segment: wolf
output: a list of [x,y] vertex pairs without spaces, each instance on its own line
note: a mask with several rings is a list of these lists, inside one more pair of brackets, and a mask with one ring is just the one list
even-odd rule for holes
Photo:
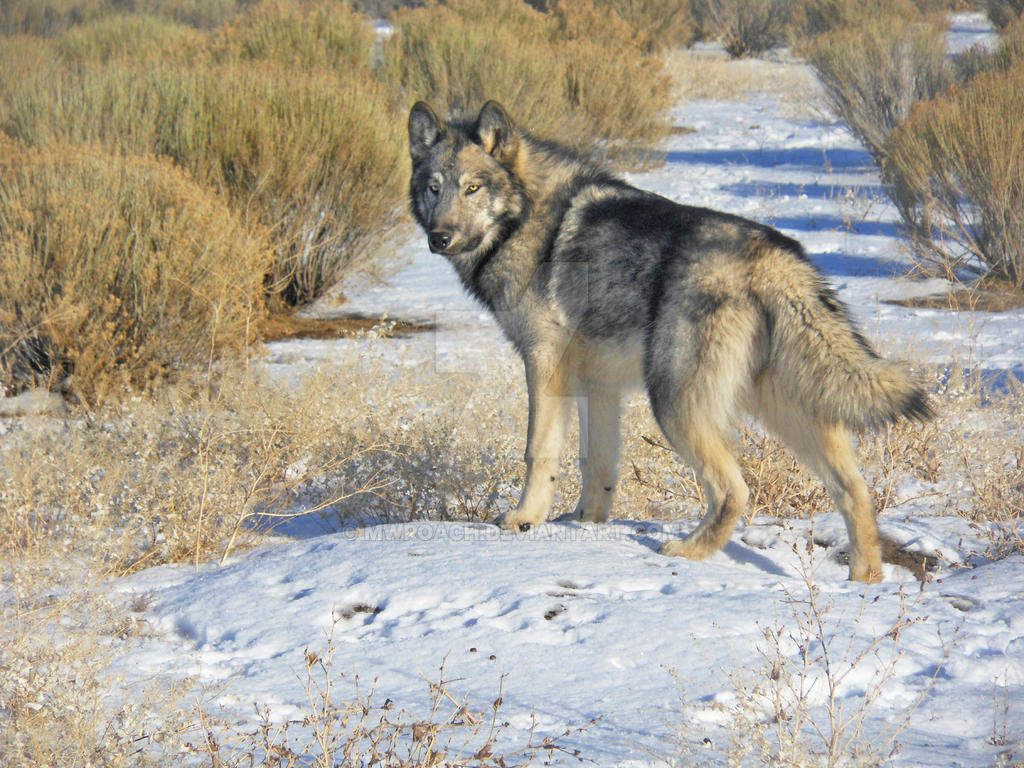
[[524,362],[529,401],[525,485],[518,504],[499,521],[504,528],[523,531],[544,521],[552,505],[570,405],[575,399],[579,409],[582,492],[573,514],[577,520],[606,521],[618,478],[620,401],[624,390],[644,386],[656,421],[670,444],[697,473],[706,495],[707,512],[692,534],[661,546],[664,555],[704,560],[726,544],[748,499],[748,489],[732,450],[734,426],[745,412],[757,418],[820,478],[844,519],[849,536],[849,579],[873,583],[882,579],[880,540],[871,498],[855,461],[852,432],[906,418],[924,420],[933,414],[926,392],[904,364],[881,358],[852,323],[847,311],[796,241],[767,226],[729,214],[682,204],[631,186],[595,162],[519,129],[502,105],[489,100],[474,119],[444,121],[422,100],[411,108],[408,127],[412,165],[410,196],[412,214],[426,234],[429,250],[449,260],[467,290],[490,310]]

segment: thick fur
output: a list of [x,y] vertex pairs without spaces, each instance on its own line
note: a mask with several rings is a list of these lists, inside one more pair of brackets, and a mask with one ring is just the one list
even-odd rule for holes
[[519,504],[501,523],[517,531],[542,522],[551,510],[569,405],[575,400],[580,415],[582,492],[575,514],[582,520],[607,520],[617,479],[620,398],[625,388],[644,385],[655,417],[670,443],[696,470],[706,491],[708,513],[687,539],[666,543],[663,553],[700,559],[708,557],[728,541],[749,494],[731,449],[733,426],[744,411],[761,419],[822,479],[846,522],[850,538],[850,579],[876,582],[882,576],[878,531],[869,493],[855,463],[850,430],[931,415],[926,394],[901,364],[881,359],[853,326],[847,314],[797,242],[768,227],[724,213],[683,205],[635,188],[567,150],[519,131],[500,104],[488,102],[474,121],[444,123],[421,101],[410,112],[409,131],[413,168],[409,194],[414,216],[427,234],[430,249],[449,258],[467,289],[492,311],[524,360],[529,396],[525,486]]

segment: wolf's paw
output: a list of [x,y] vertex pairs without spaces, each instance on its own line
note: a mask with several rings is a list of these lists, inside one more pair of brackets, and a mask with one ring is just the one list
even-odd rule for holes
[[671,557],[683,557],[695,560],[704,560],[713,553],[708,551],[706,547],[702,546],[693,538],[689,538],[682,540],[671,540],[664,543],[660,549],[660,554]]
[[851,562],[849,573],[849,580],[868,583],[877,583],[883,581],[883,576],[880,562],[876,564],[861,563],[855,564]]
[[515,515],[512,512],[503,516],[497,520],[497,524],[501,529],[517,532],[524,532],[528,531],[537,524],[531,520],[526,519]]
[[608,521],[608,513],[597,510],[588,510],[580,505],[577,505],[576,509],[571,513],[567,515],[562,515],[558,520],[598,523],[603,523]]

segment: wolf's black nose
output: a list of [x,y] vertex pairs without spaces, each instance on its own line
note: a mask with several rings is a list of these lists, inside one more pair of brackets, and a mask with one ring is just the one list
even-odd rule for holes
[[428,243],[431,250],[436,253],[445,250],[451,244],[452,238],[450,233],[445,231],[434,231],[428,234]]

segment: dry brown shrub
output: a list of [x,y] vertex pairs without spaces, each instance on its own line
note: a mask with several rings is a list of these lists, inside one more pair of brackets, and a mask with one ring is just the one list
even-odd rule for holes
[[[68,375],[67,387],[83,401],[94,403],[127,388],[140,389],[169,371],[207,364],[213,358],[243,350],[252,336],[252,325],[261,312],[262,294],[261,276],[268,262],[265,241],[241,222],[215,194],[194,184],[188,176],[165,160],[120,157],[100,150],[57,145],[38,150],[0,138],[0,349],[5,390],[32,384],[35,372],[51,383]],[[26,370],[9,353],[25,355],[25,346],[45,348],[50,359],[38,371]]]
[[203,30],[209,30],[228,22],[241,11],[259,0],[107,0],[108,7],[112,10],[128,10],[136,13],[159,16]]
[[28,83],[39,88],[45,87],[45,79],[58,65],[59,58],[53,42],[35,37],[19,36],[3,37],[0,46],[0,120],[3,120],[7,110],[7,101],[11,93]]
[[696,33],[689,0],[601,0],[599,6],[608,8],[633,27],[642,37],[646,49],[653,51],[663,51],[689,45],[693,40]]
[[284,0],[268,0],[252,6],[215,32],[213,50],[219,59],[249,61],[270,60],[304,69],[327,68],[342,74],[366,71],[376,50],[377,38],[368,18],[354,11],[347,4],[322,0],[300,3]]
[[996,57],[999,69],[1007,70],[1024,59],[1024,13],[1022,15],[1005,27],[1000,33],[1000,45]]
[[254,0],[5,0],[0,6],[0,34],[23,34],[50,37],[56,37],[77,26],[91,23],[106,16],[130,13],[157,16],[202,29],[210,29],[227,21]]
[[96,19],[106,10],[106,0],[5,0],[0,6],[0,34],[18,34],[44,36],[50,36],[60,34],[72,26]]
[[894,19],[901,23],[914,23],[922,20],[922,9],[912,0],[793,0],[790,9],[790,33],[798,47],[802,49],[805,45],[819,35],[845,29],[853,30],[865,24],[870,25],[881,19]]
[[989,18],[998,30],[1003,31],[1009,25],[1021,18],[1024,13],[1024,2],[1021,0],[986,0],[984,5]]
[[395,35],[384,44],[384,63],[387,76],[411,99],[426,99],[444,114],[472,116],[488,98],[502,102],[517,123],[537,135],[561,141],[583,151],[615,155],[622,142],[648,147],[664,134],[670,87],[657,58],[645,54],[632,27],[587,0],[559,4],[551,14],[542,13],[517,0],[455,0],[447,4],[400,12],[394,17]]
[[692,8],[702,38],[719,41],[730,56],[737,58],[759,55],[784,42],[790,15],[791,0],[694,0]]
[[573,0],[525,0],[535,9],[548,13],[564,11],[567,6],[593,7],[599,15],[610,20],[614,17],[628,24],[637,43],[647,52],[654,53],[689,45],[693,41],[696,31],[689,0],[585,0],[581,3]]
[[13,83],[2,128],[8,133],[38,147],[53,140],[75,143],[100,143],[118,152],[167,155],[199,181],[222,192],[239,214],[270,231],[274,263],[268,270],[268,289],[289,304],[308,303],[352,273],[377,269],[383,248],[402,215],[400,186],[407,163],[403,125],[392,116],[388,97],[381,86],[362,72],[340,75],[327,69],[307,70],[270,62],[199,63],[186,68],[167,61],[145,68],[130,60],[107,64],[59,69],[41,82]]
[[808,48],[808,59],[824,89],[828,106],[866,148],[881,168],[885,168],[887,157],[886,145],[890,134],[907,116],[915,103],[932,98],[949,84],[950,74],[946,63],[943,27],[930,24],[917,24],[895,17],[877,17],[869,21],[816,38]]
[[115,61],[128,61],[141,68],[155,65],[159,61],[170,62],[183,66],[205,56],[207,45],[206,35],[192,27],[161,17],[136,14],[116,14],[103,16],[90,23],[74,27],[55,41],[56,49],[64,61],[78,66]]
[[919,256],[952,276],[962,267],[980,268],[990,276],[1024,290],[1024,169],[1020,162],[1020,147],[1024,145],[1024,126],[1020,119],[1020,96],[1024,89],[1024,65],[1018,63],[1005,73],[997,72],[978,76],[967,85],[919,107],[893,135],[886,149],[889,156],[888,174],[901,202],[904,219]]
[[1024,15],[1008,23],[999,33],[999,46],[993,51],[988,48],[978,44],[951,57],[956,74],[956,82],[966,86],[974,77],[987,72],[1006,72],[1024,59]]

